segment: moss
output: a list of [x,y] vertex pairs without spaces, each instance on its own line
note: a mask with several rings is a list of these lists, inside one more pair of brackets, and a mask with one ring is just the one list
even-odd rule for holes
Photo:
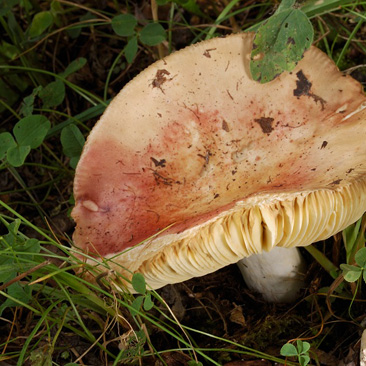
[[282,346],[285,343],[290,339],[298,337],[298,329],[305,325],[306,322],[303,317],[293,314],[289,314],[284,317],[280,318],[269,314],[265,319],[253,324],[243,336],[240,341],[243,345],[260,350],[266,350],[270,347]]

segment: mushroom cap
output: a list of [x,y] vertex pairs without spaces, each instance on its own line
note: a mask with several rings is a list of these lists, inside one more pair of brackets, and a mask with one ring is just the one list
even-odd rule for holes
[[269,83],[261,84],[250,78],[249,63],[254,34],[244,33],[209,40],[188,47],[152,64],[124,87],[111,103],[89,135],[76,171],[74,190],[76,204],[72,213],[77,225],[73,238],[76,245],[91,254],[112,259],[110,265],[129,279],[134,272],[141,272],[150,286],[155,288],[212,272],[251,254],[269,250],[276,246],[286,247],[303,246],[329,237],[358,219],[366,209],[366,145],[364,141],[366,124],[366,102],[361,85],[349,76],[343,75],[326,55],[315,47],[305,52],[304,57],[292,72],[285,72]]

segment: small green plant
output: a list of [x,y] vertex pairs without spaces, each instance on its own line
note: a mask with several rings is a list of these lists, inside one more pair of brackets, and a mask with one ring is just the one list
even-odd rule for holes
[[153,308],[154,304],[151,298],[151,293],[147,289],[146,283],[145,279],[142,274],[138,273],[135,273],[132,278],[132,285],[135,291],[140,295],[135,298],[132,304],[132,307],[137,311],[139,311],[142,305],[145,311],[149,311]]
[[310,344],[308,342],[304,342],[300,340],[296,340],[296,346],[290,343],[285,344],[281,349],[279,353],[283,356],[290,357],[297,357],[300,365],[302,366],[306,366],[310,361],[309,352],[310,348]]
[[26,117],[32,114],[34,109],[34,103],[37,96],[41,99],[42,103],[42,108],[47,109],[59,106],[64,100],[66,91],[65,84],[64,80],[69,76],[85,66],[86,62],[85,58],[80,57],[70,63],[63,72],[59,73],[58,75],[54,74],[55,80],[49,83],[45,87],[39,86],[33,89],[32,93],[24,98],[20,110],[20,114]]
[[123,37],[127,37],[128,41],[124,51],[127,62],[131,63],[136,55],[138,48],[138,39],[145,45],[149,46],[153,46],[157,45],[162,42],[166,39],[166,32],[160,23],[149,23],[146,25],[139,31],[135,30],[138,23],[136,18],[131,14],[121,14],[113,17],[111,23],[113,31],[118,35]]
[[16,123],[13,129],[13,135],[7,131],[0,134],[0,159],[6,158],[8,162],[11,166],[17,167],[21,166],[32,149],[39,147],[42,143],[51,125],[49,121],[45,116],[39,115],[31,115],[22,119]]
[[355,259],[356,265],[345,264],[341,264],[340,267],[342,270],[344,278],[347,282],[354,282],[358,280],[359,280],[362,275],[362,277],[365,283],[366,283],[366,248],[361,248],[355,255]]

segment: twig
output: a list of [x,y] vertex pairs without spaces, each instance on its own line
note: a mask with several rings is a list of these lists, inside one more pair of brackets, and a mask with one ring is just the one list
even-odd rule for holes
[[4,284],[0,286],[0,291],[2,291],[12,284],[19,281],[25,277],[31,274],[41,268],[45,266],[50,264],[50,262],[51,261],[47,260],[30,269],[12,279]]

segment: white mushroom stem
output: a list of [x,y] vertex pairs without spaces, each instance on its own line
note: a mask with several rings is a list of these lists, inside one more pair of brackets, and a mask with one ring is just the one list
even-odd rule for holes
[[300,290],[304,287],[304,277],[306,266],[304,258],[302,257],[298,248],[290,248],[274,247],[271,251],[258,254],[252,255],[241,260],[238,263],[239,268],[248,287],[253,290],[261,294],[266,301],[271,302],[293,302],[299,295]]

